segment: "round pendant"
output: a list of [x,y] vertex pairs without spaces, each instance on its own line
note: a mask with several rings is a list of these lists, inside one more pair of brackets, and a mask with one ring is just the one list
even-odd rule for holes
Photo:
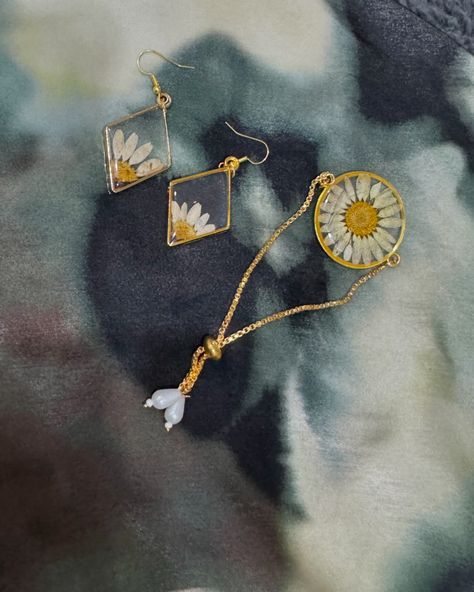
[[351,171],[336,177],[334,183],[322,191],[315,208],[314,223],[316,235],[324,251],[334,260],[342,265],[352,268],[368,268],[376,266],[388,260],[397,250],[402,241],[405,229],[405,213],[402,199],[393,185],[387,180],[372,172],[358,171]]

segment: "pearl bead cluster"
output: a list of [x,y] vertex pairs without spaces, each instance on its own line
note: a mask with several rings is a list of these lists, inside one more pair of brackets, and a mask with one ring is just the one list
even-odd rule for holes
[[147,399],[144,406],[148,408],[155,407],[156,409],[165,410],[164,416],[165,420],[165,428],[169,431],[175,425],[181,421],[183,417],[186,398],[181,392],[179,388],[172,388],[168,389],[160,389],[154,392],[151,398]]

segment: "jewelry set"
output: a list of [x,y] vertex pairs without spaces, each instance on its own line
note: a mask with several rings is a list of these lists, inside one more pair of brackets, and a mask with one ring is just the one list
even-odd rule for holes
[[[207,336],[193,354],[189,371],[176,388],[159,388],[143,406],[164,410],[165,427],[168,431],[182,419],[186,402],[207,360],[220,360],[224,349],[233,342],[268,324],[299,313],[333,308],[350,303],[358,288],[387,268],[396,267],[400,261],[398,250],[404,236],[406,220],[403,202],[398,192],[390,182],[375,173],[364,171],[350,171],[337,176],[325,171],[311,181],[307,195],[299,209],[277,227],[251,261],[238,284],[226,315],[215,333]],[[314,230],[321,247],[330,258],[345,267],[368,270],[354,282],[342,298],[314,304],[301,304],[269,315],[228,335],[227,331],[252,273],[281,234],[309,209],[318,189],[322,189],[314,210]],[[118,193],[168,170],[172,164],[170,140],[168,131],[167,112],[172,102],[171,96],[163,91],[155,75],[140,67],[143,55],[153,53],[180,68],[194,68],[179,63],[154,50],[141,51],[137,59],[139,72],[150,77],[156,100],[155,104],[105,125],[103,133],[106,171],[109,191]],[[181,245],[228,230],[231,222],[231,195],[232,179],[243,162],[261,166],[267,159],[271,150],[263,140],[239,132],[226,122],[229,128],[239,136],[262,143],[267,150],[262,160],[254,160],[247,156],[240,157],[228,156],[214,169],[172,180],[168,187],[168,219],[167,242],[169,246]]]

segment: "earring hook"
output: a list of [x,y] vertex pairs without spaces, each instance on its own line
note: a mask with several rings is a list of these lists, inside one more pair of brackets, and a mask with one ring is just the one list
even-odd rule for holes
[[138,70],[144,75],[147,75],[152,77],[154,76],[153,72],[150,72],[143,69],[141,65],[141,60],[144,55],[149,54],[154,54],[171,64],[175,66],[180,68],[191,69],[195,69],[195,67],[190,65],[180,64],[175,60],[166,56],[158,51],[151,49],[144,49],[139,54],[136,61]]
[[264,145],[266,149],[266,153],[263,159],[256,161],[253,160],[247,156],[246,156],[238,160],[241,162],[247,161],[254,165],[260,165],[264,163],[267,159],[270,153],[269,145],[263,140],[240,132],[235,129],[229,122],[225,121],[225,124],[237,135],[241,137],[255,141],[260,143]]
[[180,68],[194,69],[194,66],[181,64],[176,61],[153,49],[143,49],[137,57],[136,64],[138,69],[142,74],[150,77],[152,84],[153,91],[157,98],[157,102],[160,107],[164,109],[168,108],[171,105],[172,99],[168,92],[163,92],[156,76],[154,73],[143,69],[141,65],[141,60],[144,55],[152,53],[173,65]]

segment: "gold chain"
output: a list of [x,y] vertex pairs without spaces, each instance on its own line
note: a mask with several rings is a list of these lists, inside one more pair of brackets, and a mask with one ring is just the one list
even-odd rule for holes
[[230,306],[218,330],[216,339],[209,337],[205,338],[204,346],[199,346],[193,355],[190,369],[179,386],[180,391],[185,395],[190,393],[202,370],[207,359],[220,359],[222,349],[231,343],[252,332],[272,322],[304,312],[315,311],[344,305],[350,302],[357,291],[360,287],[387,267],[394,267],[399,264],[400,258],[398,254],[394,254],[385,262],[374,268],[355,281],[346,294],[342,298],[317,304],[305,304],[271,314],[245,327],[226,337],[225,335],[240,301],[244,290],[255,268],[281,234],[303,214],[307,211],[314,197],[317,186],[327,187],[334,183],[335,178],[333,174],[328,172],[323,172],[311,181],[306,199],[297,211],[277,228],[271,236],[264,244],[254,258],[244,273],[236,290]]

